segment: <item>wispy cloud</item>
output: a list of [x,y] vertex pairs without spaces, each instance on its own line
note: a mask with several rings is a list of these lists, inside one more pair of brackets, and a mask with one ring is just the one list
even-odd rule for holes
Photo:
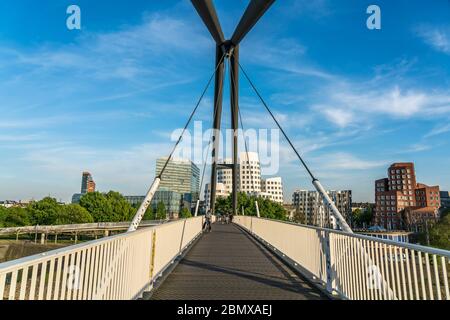
[[432,47],[436,50],[444,53],[450,55],[450,26],[437,27],[433,26],[423,25],[416,29],[417,35],[426,43]]
[[434,128],[428,133],[425,136],[425,138],[429,138],[435,136],[440,135],[445,133],[450,132],[450,124],[443,124]]

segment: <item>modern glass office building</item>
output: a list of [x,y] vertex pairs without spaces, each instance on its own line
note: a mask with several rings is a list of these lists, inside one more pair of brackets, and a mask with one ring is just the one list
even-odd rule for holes
[[[182,160],[172,159],[169,163],[161,179],[160,190],[166,189],[180,194],[186,198],[189,193],[192,199],[194,200],[198,199],[200,185],[200,170],[191,160]],[[156,176],[159,176],[168,158],[161,158],[157,160],[156,167]]]

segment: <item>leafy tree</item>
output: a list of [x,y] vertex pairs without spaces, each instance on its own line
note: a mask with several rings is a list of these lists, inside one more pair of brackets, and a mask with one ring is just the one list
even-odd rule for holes
[[[245,193],[240,193],[238,196],[238,208],[244,208],[245,215],[250,216],[255,216],[257,215],[255,202],[258,201],[259,210],[262,218],[266,218],[278,220],[287,220],[287,213],[281,204],[274,202],[270,200],[248,195]],[[231,214],[233,210],[232,209],[232,195],[227,198],[221,198],[217,199],[216,204],[216,212],[223,214]],[[240,209],[239,212],[240,213],[242,209]]]
[[[450,250],[450,215],[446,215],[441,221],[433,226],[429,231],[429,237],[431,246],[439,248],[446,250]],[[426,243],[426,235],[422,234],[420,238],[422,243]]]
[[7,209],[5,207],[1,206],[0,207],[0,228],[4,227],[4,222],[3,222],[7,214]]
[[192,216],[192,215],[191,211],[187,208],[182,208],[182,209],[180,213],[180,218],[184,219],[191,218]]
[[31,225],[31,223],[29,218],[29,214],[27,210],[23,208],[17,207],[11,207],[13,208],[8,208],[6,211],[6,215],[3,216],[2,221],[3,227],[22,227]]
[[125,199],[120,193],[111,191],[106,194],[103,194],[98,192],[88,193],[82,196],[80,200],[80,205],[86,209],[92,216],[95,222],[118,222],[129,221],[134,215],[136,211]]
[[352,213],[352,218],[354,226],[359,227],[368,226],[372,223],[373,219],[373,210],[372,206],[368,206],[367,210],[363,210],[357,209],[353,212]]
[[91,214],[84,208],[77,204],[70,204],[72,205],[61,206],[58,217],[56,220],[56,225],[76,224],[93,223],[94,220]]
[[95,222],[111,222],[116,221],[113,213],[112,206],[105,195],[99,192],[95,192],[91,193],[88,193],[82,196],[80,200],[80,205],[88,211],[92,216]]
[[117,222],[129,221],[133,218],[136,211],[126,200],[120,193],[111,191],[106,194],[107,201],[111,204],[112,213],[113,211],[114,221]]
[[32,225],[54,225],[59,213],[60,206],[56,200],[50,197],[46,197],[40,201],[30,204],[27,208],[28,213],[30,221]]
[[163,202],[159,202],[156,209],[156,217],[155,215],[156,220],[165,220],[167,217],[167,211],[165,206]]

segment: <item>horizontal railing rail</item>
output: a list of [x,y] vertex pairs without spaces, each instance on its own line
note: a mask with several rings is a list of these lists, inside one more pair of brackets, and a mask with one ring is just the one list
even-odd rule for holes
[[239,225],[268,244],[294,262],[304,274],[317,281],[331,293],[337,294],[346,299],[359,300],[450,300],[448,266],[450,262],[450,251],[361,235],[285,222],[246,216],[238,216],[234,221]]
[[[35,233],[59,233],[80,232],[101,231],[106,230],[110,231],[117,230],[127,230],[131,222],[117,222],[112,223],[108,222],[104,222],[102,223],[74,224],[66,225],[42,226],[11,227],[9,228],[0,228],[0,236],[20,234]],[[146,227],[160,224],[165,221],[156,220],[154,221],[142,221],[139,227]]]
[[203,216],[140,229],[134,232],[126,233],[56,250],[25,258],[0,264],[0,299],[15,300],[126,300],[138,298],[153,282],[202,232]]

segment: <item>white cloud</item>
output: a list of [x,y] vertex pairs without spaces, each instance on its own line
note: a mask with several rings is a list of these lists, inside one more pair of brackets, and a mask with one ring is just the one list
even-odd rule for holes
[[425,135],[425,138],[427,138],[443,134],[449,132],[450,132],[450,124],[444,124],[446,125],[441,125],[436,127],[429,132],[429,133]]
[[390,161],[378,160],[377,161],[371,160],[364,160],[357,157],[351,154],[347,153],[333,153],[335,154],[330,154],[325,157],[320,157],[320,162],[322,163],[322,167],[326,169],[349,170],[366,170],[386,166]]
[[346,127],[353,122],[354,118],[354,114],[353,113],[346,110],[334,108],[324,108],[322,111],[328,120],[340,127]]
[[416,31],[419,36],[429,45],[433,47],[436,50],[450,55],[450,27],[440,27],[442,28],[426,26],[420,26]]

